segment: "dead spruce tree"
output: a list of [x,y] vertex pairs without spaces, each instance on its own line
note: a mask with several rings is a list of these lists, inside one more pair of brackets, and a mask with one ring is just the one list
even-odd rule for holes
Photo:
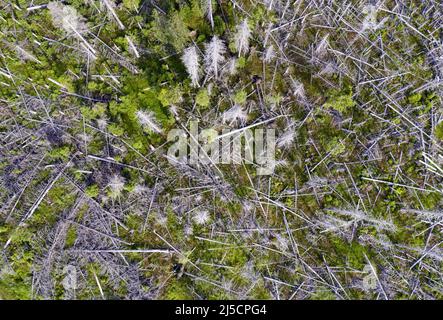
[[95,56],[96,51],[88,42],[83,35],[88,32],[88,28],[83,17],[79,15],[77,11],[74,7],[62,4],[58,2],[50,2],[47,7],[51,14],[53,22],[55,26],[64,30],[68,35],[76,38],[82,41],[82,44],[92,56]]
[[249,50],[249,43],[251,35],[251,31],[246,18],[242,23],[237,26],[237,31],[234,37],[235,46],[238,52],[238,55],[246,54]]
[[220,70],[225,59],[226,47],[223,41],[218,36],[214,36],[209,43],[205,44],[205,56],[204,58],[207,75],[213,75],[217,79],[219,75]]
[[199,81],[201,73],[200,64],[200,59],[199,55],[195,46],[191,46],[193,47],[186,48],[181,59],[185,66],[191,80],[193,86],[198,87],[199,85]]

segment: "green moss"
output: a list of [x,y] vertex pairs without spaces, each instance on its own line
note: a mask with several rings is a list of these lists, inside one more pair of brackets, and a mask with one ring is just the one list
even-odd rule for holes
[[75,227],[71,226],[70,226],[67,232],[65,242],[65,247],[67,247],[68,248],[73,246],[77,237],[77,232]]
[[443,121],[439,122],[435,127],[434,134],[437,139],[442,140],[443,140]]
[[161,89],[159,95],[158,99],[159,99],[163,106],[167,106],[174,105],[179,103],[182,97],[182,93],[179,88],[174,88],[170,89]]
[[12,274],[13,275],[3,275],[0,281],[0,299],[5,300],[29,300],[31,297],[31,287],[29,283],[29,279],[25,279],[16,276]]
[[421,101],[422,97],[421,93],[417,93],[413,94],[409,96],[408,97],[408,102],[411,104],[416,105]]
[[167,17],[155,10],[153,14],[154,18],[151,24],[150,33],[154,38],[164,45],[164,49],[168,49],[169,46],[175,50],[179,52],[184,48],[186,44],[189,40],[189,30],[182,17],[179,12],[175,11],[170,12]]
[[164,299],[171,300],[189,300],[193,298],[193,297],[189,288],[186,280],[182,278],[183,279],[179,279],[173,278],[172,279],[169,283],[163,295]]
[[58,147],[53,149],[49,152],[49,156],[54,159],[59,160],[67,161],[69,159],[70,153],[70,147],[68,146],[61,146],[63,147]]
[[355,241],[348,243],[341,239],[336,237],[334,237],[331,241],[332,246],[336,253],[336,263],[340,265],[344,263],[358,270],[362,270],[366,262],[364,254],[366,254],[369,256],[367,248]]
[[341,91],[336,90],[332,90],[328,92],[327,101],[324,105],[324,107],[331,108],[343,113],[356,104],[354,100],[353,99],[353,95],[351,87],[346,87],[345,90]]
[[133,10],[138,9],[140,1],[141,0],[123,0],[123,3],[124,7],[130,10]]
[[237,59],[237,63],[236,64],[237,68],[241,69],[245,67],[246,65],[246,58],[242,56]]
[[85,190],[86,195],[90,196],[88,197],[94,198],[98,196],[100,191],[99,186],[95,184],[88,186]]
[[236,92],[233,99],[235,103],[239,105],[243,105],[246,101],[247,97],[247,93],[243,90]]
[[95,119],[106,114],[106,110],[107,108],[105,104],[101,103],[96,103],[93,108],[86,107],[82,107],[81,109],[82,115],[86,118],[84,119],[90,120]]
[[329,151],[331,155],[334,156],[340,155],[346,151],[346,145],[342,142],[336,137],[335,137],[331,139],[330,139],[328,143],[326,149],[328,153]]
[[336,300],[336,295],[329,289],[325,287],[320,287],[311,295],[310,299],[313,300]]
[[196,96],[196,104],[204,109],[210,106],[210,98],[207,89],[200,89]]

